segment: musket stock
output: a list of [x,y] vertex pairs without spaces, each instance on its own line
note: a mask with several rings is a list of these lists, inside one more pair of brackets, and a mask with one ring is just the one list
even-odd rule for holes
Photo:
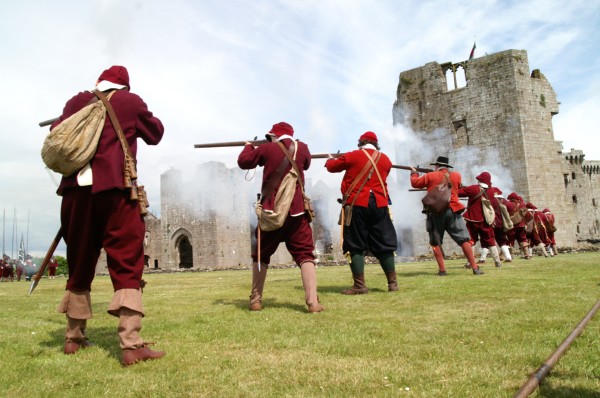
[[258,146],[270,142],[266,140],[252,140],[244,141],[222,142],[217,143],[199,144],[195,144],[193,148],[211,148],[228,147],[232,147],[245,146],[247,142],[254,146]]
[[56,121],[59,120],[59,117],[55,117],[55,118],[50,119],[40,122],[39,123],[39,127],[44,127],[50,125]]

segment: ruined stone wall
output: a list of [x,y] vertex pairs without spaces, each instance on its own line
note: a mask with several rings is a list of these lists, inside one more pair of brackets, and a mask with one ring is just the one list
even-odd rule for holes
[[566,170],[563,176],[563,181],[567,191],[567,195],[576,210],[576,233],[577,241],[581,243],[589,243],[596,244],[600,242],[600,161],[585,161],[583,151],[571,149],[571,151],[563,154]]
[[[543,74],[536,69],[530,74],[526,50],[508,50],[456,64],[434,62],[401,73],[393,115],[395,124],[407,126],[439,155],[449,156],[450,162],[463,176],[463,185],[475,184],[474,177],[482,171],[490,171],[494,185],[504,190],[514,191],[541,208],[547,207],[556,215],[559,231],[555,234],[562,245],[571,246],[576,243],[576,211],[568,196],[563,180],[565,164],[561,151],[561,144],[553,139],[552,116],[558,113],[558,104],[555,93]],[[467,85],[459,88],[448,87],[448,80],[454,73],[463,74]],[[422,164],[436,159],[421,159],[416,152],[411,160],[415,164]],[[427,245],[416,243],[417,253]]]

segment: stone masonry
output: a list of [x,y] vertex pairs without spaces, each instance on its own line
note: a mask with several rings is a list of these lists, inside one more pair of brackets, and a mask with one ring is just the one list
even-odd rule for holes
[[[600,230],[598,223],[598,184],[599,162],[586,162],[581,151],[562,154],[562,143],[554,140],[552,118],[559,110],[556,94],[543,74],[538,69],[530,72],[526,50],[509,50],[454,64],[431,62],[421,67],[402,72],[393,109],[393,122],[409,128],[439,155],[448,156],[452,165],[463,175],[463,185],[475,184],[475,176],[484,170],[492,173],[492,182],[504,190],[515,191],[540,209],[549,208],[556,216],[558,230],[555,235],[559,246],[576,246],[582,242],[597,242]],[[427,243],[423,232],[421,237],[415,240],[415,253],[425,252]],[[419,158],[419,154],[413,154],[412,164],[423,164],[436,160]],[[464,86],[459,86],[457,76],[463,77]]]

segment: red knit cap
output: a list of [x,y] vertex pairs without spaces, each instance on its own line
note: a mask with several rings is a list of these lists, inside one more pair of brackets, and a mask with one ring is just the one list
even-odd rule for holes
[[363,141],[367,141],[378,142],[378,139],[375,133],[370,131],[368,131],[366,132],[360,136],[359,140]]
[[477,180],[489,186],[491,186],[491,176],[488,172],[484,172],[482,173],[476,177]]
[[126,68],[122,66],[111,66],[111,67],[103,71],[99,78],[98,77],[98,82],[105,81],[105,80],[113,83],[125,86],[130,89],[128,72]]
[[278,137],[285,135],[293,136],[294,132],[293,127],[289,124],[285,122],[279,122],[281,123],[274,124],[272,128],[268,134]]

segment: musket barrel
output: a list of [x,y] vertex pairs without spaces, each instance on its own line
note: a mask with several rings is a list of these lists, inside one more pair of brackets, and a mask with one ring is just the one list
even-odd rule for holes
[[334,153],[330,154],[326,153],[319,153],[317,154],[311,154],[311,158],[314,159],[326,159],[330,157],[336,158],[344,154],[342,153]]
[[247,142],[253,145],[258,146],[266,143],[270,141],[264,140],[250,140],[246,141],[241,141],[225,142],[215,143],[199,144],[195,144],[193,148],[211,148],[228,147],[232,147],[245,146]]
[[55,118],[50,119],[40,122],[39,123],[39,127],[44,127],[50,125],[56,121],[59,120],[59,117],[55,117]]
[[405,170],[410,170],[413,168],[418,171],[426,173],[431,172],[434,170],[432,169],[424,168],[407,166],[397,165],[392,165],[392,168],[400,169]]

